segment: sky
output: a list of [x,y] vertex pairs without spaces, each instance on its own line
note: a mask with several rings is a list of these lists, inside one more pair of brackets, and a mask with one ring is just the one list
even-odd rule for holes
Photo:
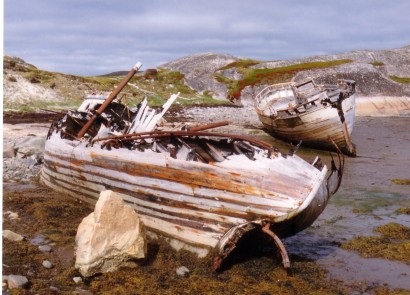
[[129,70],[138,60],[143,63],[143,69],[154,68],[164,63],[189,55],[208,52],[230,54],[238,57],[265,61],[298,58],[307,56],[339,53],[354,50],[368,49],[373,50],[398,48],[410,44],[410,1],[404,0],[309,0],[226,0],[109,0],[4,0],[4,54],[19,57],[43,70],[79,75],[97,75],[120,70]]

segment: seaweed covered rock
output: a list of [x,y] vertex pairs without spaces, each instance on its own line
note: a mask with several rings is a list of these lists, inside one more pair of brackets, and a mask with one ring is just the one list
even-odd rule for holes
[[115,193],[111,191],[103,191],[100,195],[99,199],[95,207],[95,211],[85,218],[83,220],[79,226],[76,237],[76,259],[75,266],[81,273],[85,278],[96,274],[114,271],[131,259],[135,259],[144,258],[146,254],[146,236],[145,227],[132,207],[125,204],[123,200]]

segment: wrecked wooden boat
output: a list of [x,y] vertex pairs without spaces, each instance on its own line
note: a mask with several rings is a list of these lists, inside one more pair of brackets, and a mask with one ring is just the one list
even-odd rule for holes
[[194,251],[202,258],[212,252],[214,256],[213,268],[218,269],[222,262],[235,247],[240,238],[252,230],[262,230],[273,239],[281,251],[284,267],[290,266],[287,255],[280,238],[288,237],[310,226],[324,209],[329,199],[338,189],[342,177],[343,158],[339,157],[338,166],[333,161],[330,169],[317,158],[310,164],[294,154],[284,154],[267,143],[246,136],[212,132],[208,130],[226,124],[225,122],[201,126],[166,130],[158,130],[159,120],[177,96],[172,96],[160,110],[149,109],[145,100],[135,109],[128,107],[116,98],[119,92],[118,87],[106,101],[93,100],[87,101],[76,111],[70,111],[50,128],[44,152],[44,165],[41,172],[41,182],[47,186],[94,205],[102,190],[113,190],[136,210],[147,229],[154,236],[163,236],[174,248]]
[[351,140],[351,134],[353,129],[355,117],[355,82],[351,80],[339,80],[337,85],[317,85],[311,78],[299,83],[294,82],[277,84],[266,87],[256,96],[256,110],[259,117],[265,128],[275,137],[290,142],[297,142],[302,141],[303,145],[329,150],[334,150],[338,147],[344,154],[355,157],[356,153],[355,147]]

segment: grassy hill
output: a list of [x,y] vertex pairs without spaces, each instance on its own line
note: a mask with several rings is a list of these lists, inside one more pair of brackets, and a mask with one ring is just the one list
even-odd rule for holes
[[[4,67],[3,72],[4,95],[3,106],[5,112],[12,111],[32,111],[41,108],[56,110],[75,108],[79,105],[86,95],[94,93],[108,93],[114,90],[123,78],[123,72],[115,72],[107,75],[82,77],[55,72],[50,72],[39,69],[19,58],[3,56]],[[140,72],[135,75],[120,94],[125,95],[129,105],[137,105],[143,98],[145,94],[148,98],[150,105],[155,106],[162,105],[171,94],[180,92],[180,97],[175,104],[180,105],[211,104],[226,104],[226,101],[215,100],[207,94],[200,94],[185,83],[184,75],[178,72],[162,69],[152,71]]]

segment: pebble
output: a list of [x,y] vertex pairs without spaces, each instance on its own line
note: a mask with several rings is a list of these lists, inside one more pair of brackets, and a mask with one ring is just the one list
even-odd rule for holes
[[23,240],[25,238],[22,235],[15,233],[9,230],[3,230],[3,234],[2,232],[3,237],[11,241],[13,241],[18,242]]
[[9,289],[20,288],[24,287],[28,282],[28,280],[25,276],[17,275],[9,275],[7,276],[3,276],[3,280],[6,280]]
[[49,288],[50,291],[55,292],[60,292],[60,291],[57,287],[51,286]]
[[32,240],[31,238],[30,242],[33,246],[34,245],[41,245],[45,243],[45,237],[43,235],[39,234],[40,235],[36,235]]
[[3,181],[5,182],[16,181],[29,182],[33,179],[37,177],[41,169],[42,165],[38,164],[34,165],[32,163],[33,159],[28,159],[13,157],[15,158],[11,158],[3,159]]
[[82,278],[80,277],[74,277],[73,280],[76,284],[80,284],[82,282]]
[[53,267],[52,263],[49,261],[48,260],[44,260],[42,264],[45,268],[49,269]]
[[187,267],[183,266],[179,267],[176,271],[176,274],[179,276],[184,277],[188,275],[189,273],[189,269]]
[[73,295],[93,295],[93,293],[87,290],[85,290],[81,288],[77,287],[75,291],[72,292]]
[[39,248],[40,251],[43,252],[51,252],[51,248],[52,250],[51,246],[47,245],[40,245]]
[[4,214],[8,215],[7,217],[12,220],[19,219],[19,217],[18,213],[12,212],[13,211],[8,211]]

